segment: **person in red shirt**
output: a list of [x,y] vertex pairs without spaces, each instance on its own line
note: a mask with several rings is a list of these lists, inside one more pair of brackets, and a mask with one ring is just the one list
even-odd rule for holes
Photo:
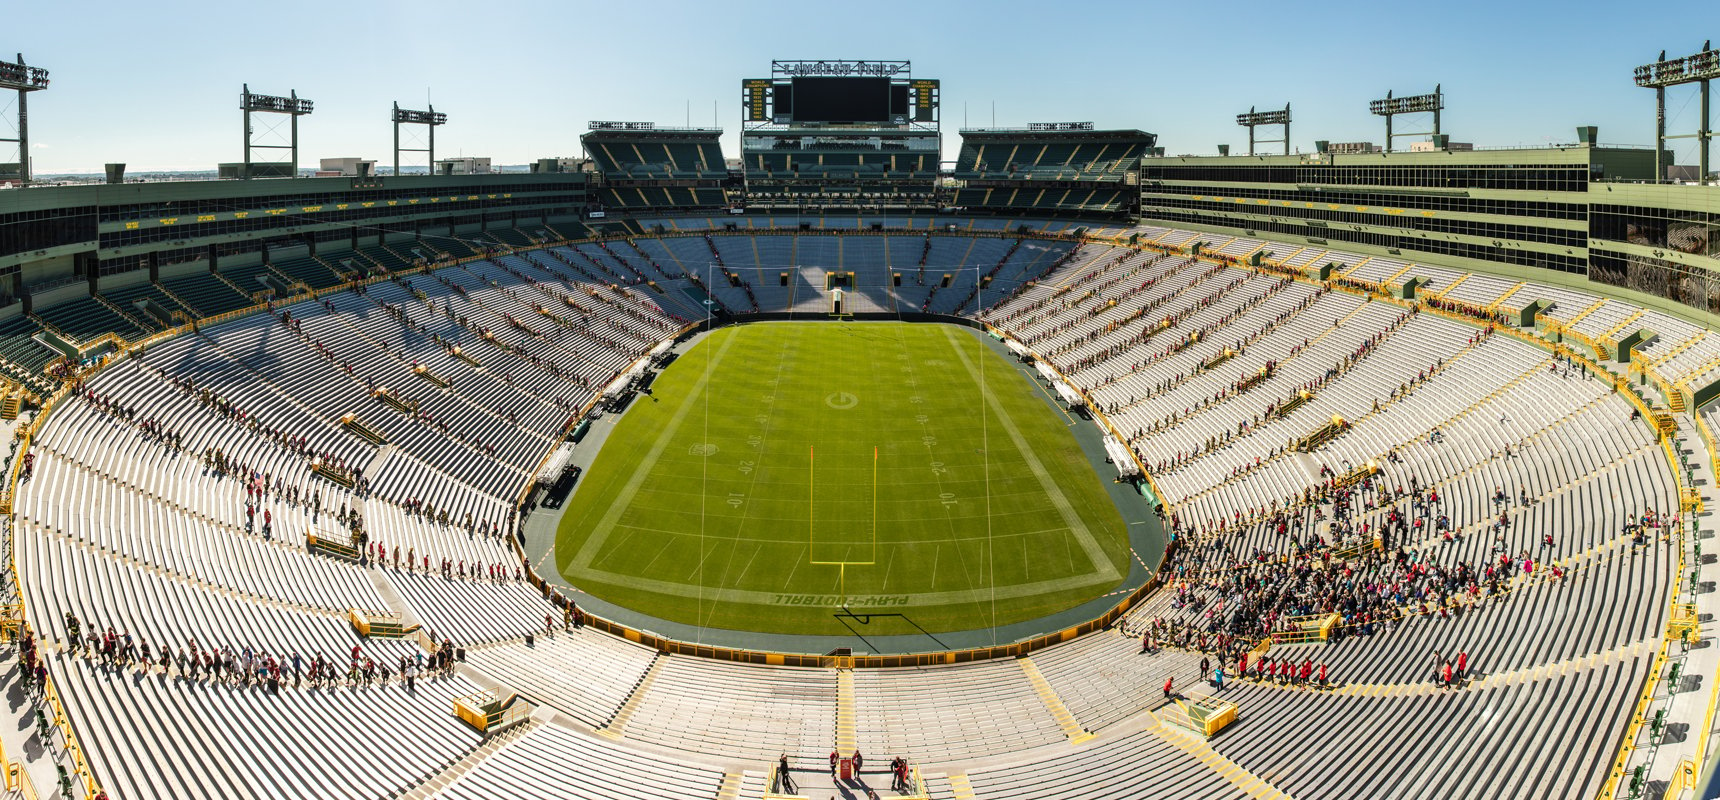
[[1449,687],[1453,684],[1453,670],[1450,663],[1447,663],[1442,666],[1441,673],[1441,677],[1442,685]]
[[829,756],[829,760],[831,775],[835,776],[837,772],[837,768],[840,758],[837,750],[833,749]]
[[1319,668],[1318,678],[1319,684],[1322,688],[1327,687],[1327,665],[1323,662]]
[[1465,650],[1459,653],[1456,670],[1457,676],[1460,680],[1465,678],[1467,674],[1467,654]]
[[1166,701],[1170,701],[1172,698],[1172,694],[1174,677],[1167,677],[1163,687],[1163,693]]

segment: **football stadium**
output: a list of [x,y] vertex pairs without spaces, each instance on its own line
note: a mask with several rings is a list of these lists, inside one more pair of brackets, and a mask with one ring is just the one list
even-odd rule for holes
[[1034,800],[1056,798],[1713,798],[1719,663],[1713,569],[1720,386],[1720,193],[1709,156],[1709,96],[1720,49],[1649,57],[1593,48],[1657,120],[1652,144],[1609,145],[1586,123],[1541,144],[1492,148],[1452,141],[1439,76],[1372,97],[1362,76],[1312,87],[1384,119],[1378,142],[1292,139],[1292,106],[1237,114],[1238,147],[1168,142],[1096,104],[1091,121],[971,126],[937,60],[751,59],[753,71],[723,76],[737,129],[611,119],[628,109],[594,109],[572,157],[544,156],[507,170],[434,144],[461,115],[393,103],[393,158],[301,160],[299,137],[322,111],[284,65],[233,79],[245,133],[198,178],[128,177],[125,163],[83,180],[35,174],[29,128],[84,100],[60,63],[2,62],[0,188],[0,422],[11,434],[0,497],[6,561],[0,628],[8,696],[0,755],[8,795],[29,798],[509,798]]

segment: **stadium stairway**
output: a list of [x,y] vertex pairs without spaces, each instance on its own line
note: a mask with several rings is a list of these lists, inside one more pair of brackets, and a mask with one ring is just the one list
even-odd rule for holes
[[833,669],[744,665],[677,655],[660,655],[605,732],[623,733],[629,739],[697,752],[708,758],[732,758],[766,764],[785,752],[795,759],[815,759],[826,755],[835,737],[838,679]]
[[[1644,792],[1656,797],[1675,785],[1692,787],[1702,760],[1715,757],[1711,734],[1716,706],[1720,701],[1720,648],[1715,647],[1714,620],[1720,620],[1720,593],[1713,591],[1713,581],[1706,581],[1695,592],[1681,591],[1675,601],[1692,604],[1703,623],[1699,641],[1692,648],[1676,642],[1666,644],[1664,669],[1669,670],[1676,664],[1682,676],[1677,684],[1661,680],[1645,700],[1640,698],[1627,735],[1628,752],[1608,777],[1617,783],[1619,793],[1626,791],[1638,769],[1642,771]],[[1720,507],[1720,488],[1716,484],[1716,467],[1712,425],[1707,421],[1716,408],[1710,405],[1698,423],[1693,415],[1678,415],[1678,431],[1673,437],[1674,449],[1704,507],[1698,514],[1696,541],[1685,543],[1685,569],[1690,570],[1714,556],[1702,554],[1717,547],[1715,509]],[[1660,711],[1665,711],[1662,737],[1656,739],[1649,721]],[[1686,695],[1693,693],[1707,700],[1690,702]]]
[[1082,726],[1041,673],[1030,657],[1024,656],[1017,659],[1017,663],[1022,669],[1048,713],[1055,719],[1064,735],[1068,737],[1072,745],[1078,745],[1092,738],[1092,733]]
[[[531,699],[537,705],[550,707],[594,730],[613,724],[623,706],[644,687],[643,682],[660,657],[654,650],[591,629],[583,628],[536,636],[530,648],[521,641],[468,648],[468,664],[478,672]],[[615,730],[624,731],[625,722]]]
[[[1412,447],[1405,455],[1450,491],[1463,543],[1412,542],[1419,555],[1446,564],[1482,553],[1489,486],[1524,474],[1536,503],[1514,513],[1513,537],[1527,520],[1565,532],[1581,520],[1601,536],[1561,540],[1542,559],[1570,567],[1565,580],[1515,579],[1510,591],[1450,619],[1412,618],[1386,633],[1315,648],[1353,682],[1330,692],[1239,682],[1224,692],[1244,707],[1239,723],[1209,743],[1185,736],[1154,715],[1161,676],[1193,684],[1198,654],[1169,650],[1143,656],[1122,632],[1099,632],[1017,659],[926,669],[844,671],[755,667],[662,654],[593,630],[559,632],[522,644],[546,610],[536,592],[510,583],[469,582],[341,566],[244,533],[235,523],[236,483],[197,478],[194,459],[149,441],[80,400],[67,401],[20,501],[32,618],[45,630],[65,608],[95,608],[160,642],[183,634],[182,626],[257,631],[264,637],[346,644],[351,634],[330,621],[348,596],[426,619],[472,643],[460,677],[424,684],[415,697],[398,688],[270,694],[113,673],[56,653],[49,665],[117,797],[181,795],[535,797],[752,797],[763,793],[758,770],[783,750],[817,765],[831,741],[932,763],[934,796],[959,798],[1591,795],[1606,779],[1642,765],[1651,788],[1671,782],[1702,739],[1704,702],[1674,704],[1657,741],[1644,722],[1670,699],[1662,684],[1633,712],[1644,677],[1677,662],[1687,677],[1675,688],[1712,699],[1720,653],[1713,645],[1659,655],[1677,563],[1699,564],[1694,542],[1629,545],[1613,515],[1577,516],[1608,497],[1651,507],[1672,489],[1656,443],[1622,420],[1629,406],[1601,385],[1544,378],[1545,362],[1506,360],[1519,345],[1450,355],[1441,380],[1368,414],[1319,460],[1421,438],[1431,423],[1451,429],[1452,447]],[[253,339],[263,324],[240,324],[212,336],[165,343],[143,358],[122,362],[89,383],[182,421],[208,442],[242,441],[247,459],[276,451],[179,397],[161,377],[189,373],[214,382],[279,352]],[[527,726],[484,741],[449,719],[450,697],[495,683],[516,689],[547,712]],[[338,442],[327,403],[273,371],[243,401],[273,421],[290,415]],[[432,541],[489,562],[503,547],[414,521],[385,501],[367,501],[365,513],[389,541]],[[487,265],[459,268],[473,313],[514,307],[535,288]],[[1426,679],[1427,651],[1469,641],[1488,670],[1457,690],[1436,690]],[[1713,459],[1693,421],[1681,418],[1676,449],[1712,509]],[[1340,386],[1354,404],[1417,363],[1406,344]],[[436,454],[400,454],[412,481],[444,482]],[[1610,769],[1623,730],[1592,721],[1634,718],[1625,771]],[[1394,338],[1452,345],[1449,330],[1431,321]],[[630,299],[604,289],[578,298],[623,316]],[[590,249],[580,269],[621,273],[629,263]],[[1218,275],[1171,283],[1204,297],[1236,276]],[[282,753],[281,763],[251,764],[221,742]],[[110,520],[146,513],[148,538],[116,531]],[[1492,457],[1500,444],[1534,442],[1533,453],[1508,462]],[[387,735],[403,740],[393,760],[379,759],[370,741]],[[1364,301],[1353,308],[1383,323],[1396,307]],[[230,541],[213,561],[189,560],[173,550],[205,550]],[[1319,332],[1341,352],[1355,345],[1336,327]],[[414,312],[425,308],[397,285],[380,284]],[[421,280],[440,305],[451,293],[441,281]],[[1711,621],[1716,599],[1711,591],[1692,598]],[[1003,259],[991,244],[977,260],[984,267]],[[1140,608],[1166,614],[1165,592]],[[1630,316],[1596,316],[1604,331]],[[1204,324],[1205,309],[1175,331]],[[279,348],[302,359],[296,338]],[[368,331],[343,312],[337,323]],[[1239,483],[1215,494],[1229,503]],[[478,408],[481,397],[449,399]]]
[[5,711],[0,712],[0,752],[20,767],[20,781],[28,781],[30,788],[7,796],[57,797],[58,777],[61,773],[74,774],[75,767],[59,736],[54,734],[44,741],[42,734],[45,718],[39,711],[39,703],[32,701],[21,684],[19,656],[14,648],[0,659],[0,680],[7,688]]
[[1267,781],[1213,749],[1207,741],[1191,732],[1165,725],[1156,714],[1148,713],[1154,724],[1148,730],[1195,759],[1250,797],[1262,800],[1289,800],[1290,796]]
[[625,735],[626,727],[654,682],[662,666],[664,657],[662,653],[657,653],[623,702],[597,733],[611,739],[618,739]]
[[438,795],[495,753],[515,741],[529,736],[541,724],[535,717],[486,737],[483,743],[422,783],[400,795],[403,800],[427,800]]
[[733,784],[729,771],[616,743],[601,737],[592,737],[552,720],[514,739],[475,765],[437,796],[451,800],[511,800],[534,799],[609,800],[632,797],[641,800],[715,800],[723,788]]

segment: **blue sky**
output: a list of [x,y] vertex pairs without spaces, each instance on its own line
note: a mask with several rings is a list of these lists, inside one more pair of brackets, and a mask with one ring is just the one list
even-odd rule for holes
[[[329,155],[390,159],[389,104],[422,105],[427,95],[451,120],[438,134],[438,155],[489,155],[499,164],[578,154],[578,136],[591,119],[646,120],[669,124],[716,122],[725,129],[724,151],[736,156],[742,78],[765,76],[772,58],[912,59],[916,76],[943,80],[945,159],[952,158],[964,117],[974,125],[999,125],[1079,120],[1156,132],[1169,153],[1211,153],[1220,141],[1241,150],[1247,134],[1233,123],[1237,112],[1293,104],[1293,145],[1307,151],[1315,139],[1380,141],[1384,125],[1365,111],[1370,98],[1429,91],[1440,82],[1447,93],[1446,131],[1456,140],[1491,146],[1571,141],[1577,124],[1599,125],[1603,142],[1647,144],[1652,138],[1653,94],[1631,83],[1631,69],[1666,49],[1672,57],[1696,52],[1720,27],[1685,24],[1716,19],[1711,2],[1668,0],[1641,14],[1618,2],[1230,2],[967,2],[871,0],[862,3],[704,2],[444,2],[433,0],[176,3],[58,1],[9,4],[0,52],[52,70],[52,87],[30,99],[35,172],[97,171],[107,161],[125,161],[132,169],[206,169],[241,156],[240,88],[311,98],[317,111],[301,124],[301,164]],[[1697,114],[1693,88],[1673,91],[1668,102],[1672,132],[1694,131]],[[1694,143],[1675,144],[1680,164],[1694,161]]]

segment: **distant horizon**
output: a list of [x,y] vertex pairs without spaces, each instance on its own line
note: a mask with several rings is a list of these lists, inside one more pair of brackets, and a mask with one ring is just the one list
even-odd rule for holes
[[[239,89],[309,98],[316,109],[300,121],[301,168],[323,157],[358,156],[386,163],[392,158],[391,104],[448,113],[448,123],[437,130],[437,157],[479,154],[513,165],[578,154],[588,119],[720,126],[725,156],[738,157],[743,79],[767,76],[771,59],[851,57],[912,60],[915,76],[942,81],[942,161],[955,158],[961,127],[1019,126],[1038,121],[1090,120],[1102,128],[1137,128],[1158,134],[1167,154],[1213,154],[1219,142],[1246,153],[1247,132],[1234,123],[1240,112],[1292,105],[1291,151],[1312,152],[1314,140],[1383,142],[1384,122],[1368,113],[1369,100],[1445,89],[1444,134],[1483,147],[1569,143],[1578,125],[1598,125],[1602,142],[1651,145],[1654,125],[1654,93],[1634,86],[1630,72],[1665,50],[1671,58],[1699,51],[1702,34],[1668,30],[1663,21],[1712,6],[1677,0],[1653,15],[1618,15],[1614,3],[1530,1],[1506,4],[1456,0],[1433,11],[1383,11],[1371,4],[1337,0],[1312,13],[1300,8],[1248,3],[1219,19],[1205,4],[1146,4],[1101,0],[1060,5],[1055,13],[1027,1],[917,3],[883,0],[843,12],[842,25],[809,25],[783,36],[781,6],[748,0],[716,7],[678,0],[655,4],[647,33],[637,9],[614,4],[520,0],[488,4],[477,18],[466,3],[390,0],[361,4],[306,0],[294,13],[331,23],[308,34],[257,38],[231,35],[275,24],[268,9],[214,4],[191,14],[164,14],[144,4],[103,7],[100,26],[77,4],[31,4],[18,8],[0,51],[50,71],[51,86],[30,96],[31,157],[37,176],[97,175],[108,162],[125,162],[133,172],[198,172],[243,159]],[[1693,86],[1668,90],[1668,133],[1694,133],[1698,113]],[[258,140],[284,144],[284,117],[255,115]],[[15,94],[0,92],[0,136],[10,136]],[[1695,139],[1670,141],[1677,164],[1695,163]],[[401,145],[422,148],[422,128],[407,127]],[[72,30],[79,35],[33,38],[19,32]],[[197,42],[197,47],[137,47],[139,42]],[[15,145],[0,142],[0,162],[16,160]],[[1406,117],[1398,129],[1420,131],[1423,123]],[[447,46],[395,47],[394,42],[437,42]]]

